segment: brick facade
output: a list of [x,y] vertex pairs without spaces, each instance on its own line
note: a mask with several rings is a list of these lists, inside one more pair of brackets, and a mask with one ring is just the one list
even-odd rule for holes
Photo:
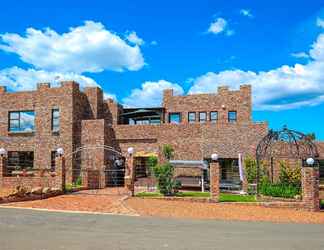
[[[171,144],[175,151],[174,159],[189,160],[197,160],[208,159],[212,153],[217,153],[220,158],[237,158],[240,152],[243,156],[249,155],[254,156],[257,143],[268,133],[268,123],[256,123],[252,121],[251,109],[252,105],[251,86],[247,85],[242,85],[239,90],[232,91],[225,87],[219,87],[217,93],[182,96],[174,96],[172,90],[165,90],[162,105],[163,113],[160,125],[131,125],[121,124],[123,112],[123,106],[110,99],[104,101],[102,90],[96,87],[86,88],[81,91],[78,84],[72,81],[65,81],[58,87],[52,88],[48,83],[39,84],[37,90],[14,93],[7,92],[4,87],[0,87],[0,146],[9,151],[34,151],[34,169],[51,169],[51,153],[61,146],[65,150],[66,182],[70,183],[80,176],[91,186],[105,187],[105,183],[103,171],[110,163],[109,159],[110,151],[102,148],[93,149],[90,156],[84,156],[87,152],[76,153],[78,148],[94,145],[102,145],[111,146],[126,156],[128,147],[134,147],[135,153],[140,151],[154,153],[159,156],[159,160],[164,161],[161,151],[163,144]],[[8,128],[8,116],[10,111],[24,111],[32,109],[35,113],[35,130],[22,133],[10,132]],[[60,128],[59,133],[52,133],[52,109],[60,109]],[[181,124],[169,124],[169,114],[174,112],[181,114]],[[236,111],[237,117],[236,122],[229,122],[228,111]],[[193,124],[188,122],[188,112],[195,112],[197,118]],[[206,112],[207,120],[203,123],[199,122],[199,112]],[[210,121],[210,112],[217,112],[218,116],[217,122]],[[82,173],[82,169],[98,170],[98,173]],[[2,185],[10,185],[3,180],[13,180],[13,177],[2,177]],[[100,184],[93,184],[90,180],[98,178]]]

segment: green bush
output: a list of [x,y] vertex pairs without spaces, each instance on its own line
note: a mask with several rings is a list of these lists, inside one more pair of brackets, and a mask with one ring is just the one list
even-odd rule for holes
[[246,176],[248,183],[254,183],[256,182],[257,174],[257,167],[256,160],[255,160],[251,157],[247,156],[244,161],[245,169]]
[[264,176],[261,181],[260,184],[260,193],[266,196],[278,197],[289,198],[294,198],[295,196],[300,194],[300,187],[296,187],[296,186],[291,184],[275,183],[271,183],[268,177]]
[[163,155],[168,161],[173,158],[174,154],[174,150],[171,145],[167,144],[163,146],[162,151]]
[[154,174],[154,168],[158,163],[158,158],[155,156],[149,156],[148,159],[148,166],[150,175],[152,175],[153,172]]
[[154,175],[157,180],[158,186],[159,191],[164,195],[169,196],[173,195],[178,192],[178,191],[181,186],[181,182],[178,181],[174,179],[174,168],[170,163],[166,163],[161,165],[156,165],[153,169]]
[[301,186],[301,166],[296,166],[295,168],[291,168],[288,164],[283,161],[281,161],[280,164],[279,183],[283,185],[289,185],[297,187],[295,188],[300,188]]

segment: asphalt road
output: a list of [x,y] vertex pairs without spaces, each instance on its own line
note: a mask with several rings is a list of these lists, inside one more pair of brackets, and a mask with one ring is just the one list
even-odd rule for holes
[[234,250],[271,249],[301,249],[306,250],[317,249],[324,250],[324,225],[283,224],[217,221],[209,220],[184,220],[153,218],[106,215],[96,215],[50,212],[15,209],[0,208],[0,250],[7,250],[55,250],[59,249],[78,250],[87,249],[91,250],[104,249],[148,249],[152,250],[159,249],[217,249]]

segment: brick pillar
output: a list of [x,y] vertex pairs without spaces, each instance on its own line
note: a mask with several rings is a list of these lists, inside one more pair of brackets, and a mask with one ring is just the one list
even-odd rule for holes
[[303,167],[302,170],[302,192],[303,202],[305,206],[306,209],[312,211],[318,211],[320,210],[319,191],[319,169],[316,167]]
[[0,187],[2,187],[3,183],[3,178],[6,174],[7,167],[6,164],[7,163],[6,158],[4,155],[0,155]]
[[128,191],[130,191],[131,195],[134,196],[134,184],[135,174],[134,163],[134,159],[133,155],[128,155],[126,158],[125,181],[125,186]]
[[219,162],[217,161],[212,161],[210,164],[210,199],[215,202],[219,202],[220,190],[220,169]]
[[60,190],[65,191],[65,160],[64,156],[58,155],[55,160],[56,172],[56,185]]

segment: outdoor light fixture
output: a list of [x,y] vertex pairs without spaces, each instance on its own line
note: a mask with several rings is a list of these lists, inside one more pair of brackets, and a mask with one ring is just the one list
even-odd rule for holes
[[133,155],[134,151],[134,148],[133,147],[129,147],[127,150],[129,155]]
[[214,153],[211,155],[211,159],[214,161],[217,161],[218,159],[218,154]]
[[63,156],[64,152],[64,149],[62,148],[58,148],[56,151],[58,156]]
[[6,155],[7,152],[6,151],[4,148],[0,148],[0,156],[2,156],[2,157]]
[[226,106],[224,104],[221,106],[223,110],[224,109],[225,109]]
[[314,163],[315,162],[313,158],[308,158],[306,161],[307,165],[312,166]]

